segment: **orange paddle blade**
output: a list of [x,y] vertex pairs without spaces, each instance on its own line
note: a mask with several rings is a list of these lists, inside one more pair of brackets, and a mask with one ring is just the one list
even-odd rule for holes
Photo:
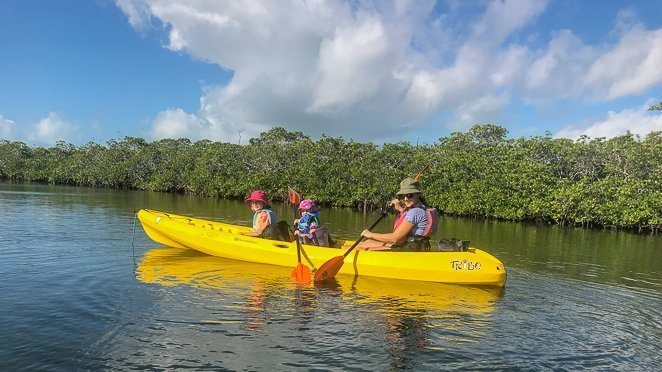
[[301,195],[293,189],[292,188],[288,186],[288,190],[289,202],[296,207],[299,205],[302,199]]
[[338,256],[330,259],[321,266],[317,270],[314,277],[314,281],[322,281],[334,278],[344,264],[344,256]]
[[305,284],[311,282],[311,269],[299,262],[291,274],[291,278],[295,283],[300,284]]

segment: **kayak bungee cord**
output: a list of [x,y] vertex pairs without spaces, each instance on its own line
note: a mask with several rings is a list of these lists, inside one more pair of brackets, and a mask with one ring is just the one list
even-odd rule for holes
[[165,212],[148,209],[143,209],[146,211],[153,213],[159,213],[165,215],[168,219],[173,220],[188,220],[189,222],[193,222],[193,219],[189,217],[183,216],[179,216],[173,217],[168,213]]

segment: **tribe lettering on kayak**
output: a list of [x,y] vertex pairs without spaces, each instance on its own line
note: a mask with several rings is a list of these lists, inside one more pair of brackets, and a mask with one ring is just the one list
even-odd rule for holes
[[450,261],[451,268],[455,269],[456,270],[469,270],[467,271],[480,270],[481,268],[481,263],[479,262],[472,262],[465,259],[466,260],[454,260]]

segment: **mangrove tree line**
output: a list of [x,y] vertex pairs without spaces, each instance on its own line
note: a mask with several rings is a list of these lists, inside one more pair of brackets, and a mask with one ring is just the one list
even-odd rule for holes
[[656,233],[662,225],[662,132],[653,132],[642,138],[629,134],[609,139],[582,137],[574,141],[549,135],[526,138],[507,138],[507,129],[494,125],[482,125],[441,138],[435,144],[415,146],[407,142],[382,144],[364,143],[324,135],[316,141],[301,132],[290,132],[278,126],[242,145],[204,140],[195,142],[185,139],[167,139],[151,142],[135,137],[112,140],[103,145],[92,142],[79,146],[61,142],[50,148],[28,146],[21,142],[0,140],[0,175],[2,179],[43,182],[72,185],[185,193],[225,198],[242,198],[253,188],[263,188],[275,200],[286,199],[288,185],[325,205],[369,207],[380,206],[392,197],[401,179],[414,174],[426,163],[432,164],[422,179],[427,200],[449,214],[519,221],[542,221],[560,224],[631,229]]

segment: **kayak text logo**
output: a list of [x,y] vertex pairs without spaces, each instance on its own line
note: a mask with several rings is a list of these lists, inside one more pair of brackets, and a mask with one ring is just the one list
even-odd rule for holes
[[472,262],[465,259],[465,260],[460,261],[458,260],[454,260],[450,261],[451,268],[455,269],[456,270],[466,270],[471,271],[476,270],[480,270],[481,266],[481,262]]
[[240,242],[253,244],[257,244],[257,242],[255,241],[244,239],[242,239],[238,237],[234,237],[234,241],[236,242]]

